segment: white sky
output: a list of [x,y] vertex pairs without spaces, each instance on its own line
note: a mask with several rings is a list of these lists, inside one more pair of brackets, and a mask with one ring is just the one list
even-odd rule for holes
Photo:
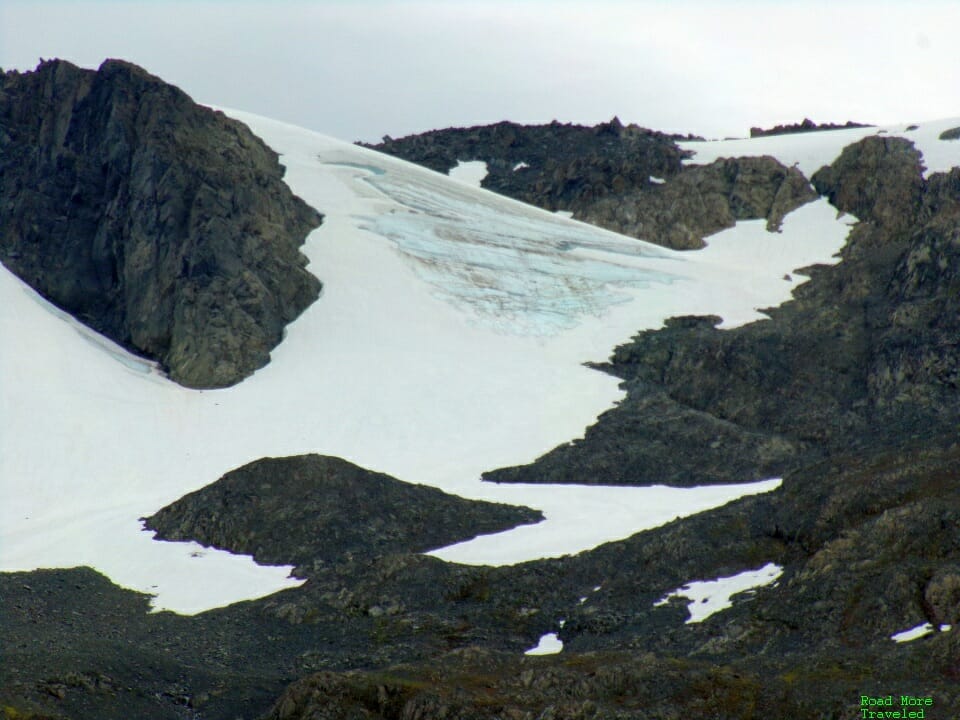
[[61,57],[91,68],[108,56],[128,59],[186,90],[198,101],[243,109],[292,122],[347,140],[377,141],[384,134],[400,136],[433,128],[500,121],[596,123],[613,117],[660,130],[697,133],[712,137],[747,134],[749,127],[810,118],[820,121],[904,122],[960,115],[960,48],[954,36],[960,25],[960,2],[717,0],[466,1],[306,0],[259,2],[216,0],[1,0],[0,5],[0,68],[31,70],[40,58]]

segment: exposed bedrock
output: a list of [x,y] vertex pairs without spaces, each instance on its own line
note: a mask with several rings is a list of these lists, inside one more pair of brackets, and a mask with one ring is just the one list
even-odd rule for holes
[[430,487],[407,484],[383,474],[370,471],[336,457],[313,455],[260,459],[232,471],[210,485],[168,505],[145,522],[163,540],[196,540],[202,544],[252,555],[259,563],[297,564],[308,576],[313,563],[335,562],[354,554],[369,558],[388,553],[420,553],[479,535],[541,520],[542,514],[529,508],[466,500]]
[[956,140],[960,139],[960,127],[956,127],[943,131],[939,136],[939,140]]
[[812,280],[798,288],[792,301],[768,312],[772,318],[731,330],[716,329],[712,318],[675,318],[660,330],[644,332],[617,349],[603,369],[623,379],[628,396],[587,431],[584,439],[556,448],[531,465],[488,472],[484,478],[495,481],[607,483],[670,483],[735,482],[789,471],[831,453],[858,447],[870,453],[891,439],[939,432],[948,420],[960,416],[960,352],[960,169],[923,179],[920,155],[907,140],[870,137],[847,148],[834,164],[814,175],[814,184],[842,210],[855,213],[860,220],[851,233],[839,264],[812,268]]
[[750,127],[750,134],[751,138],[832,130],[871,127],[870,125],[851,121],[842,124],[834,123],[817,123],[806,117],[801,123],[780,124],[770,128]]
[[563,125],[522,126],[511,123],[465,128],[451,128],[398,139],[387,138],[372,148],[447,173],[458,161],[483,160],[490,171],[481,186],[551,211],[571,211],[576,219],[675,249],[703,248],[703,238],[745,219],[766,219],[770,230],[778,229],[784,215],[816,197],[806,178],[796,168],[787,168],[771,157],[724,158],[706,166],[683,166],[681,161],[690,154],[680,149],[675,141],[682,138],[622,124],[617,119],[594,127]]
[[3,74],[0,86],[0,261],[47,298],[99,332],[139,354],[159,361],[173,380],[190,387],[219,387],[234,384],[268,362],[270,350],[281,341],[283,328],[317,298],[322,284],[306,269],[307,259],[298,251],[307,233],[321,223],[321,216],[293,194],[283,182],[278,156],[240,123],[194,103],[185,93],[129,63],[109,59],[95,73],[62,61],[42,62],[35,72]]
[[738,220],[766,219],[768,230],[777,231],[786,214],[817,197],[806,178],[795,168],[787,168],[772,157],[721,158],[709,165],[688,167],[664,184],[601,199],[574,214],[578,219],[674,249],[695,249],[705,247],[704,237],[734,226]]

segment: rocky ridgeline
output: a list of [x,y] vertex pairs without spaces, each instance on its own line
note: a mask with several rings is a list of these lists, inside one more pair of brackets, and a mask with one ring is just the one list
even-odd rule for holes
[[175,381],[191,387],[219,387],[234,384],[268,362],[270,350],[281,340],[283,328],[319,296],[320,282],[305,269],[306,259],[298,250],[306,235],[322,218],[286,188],[277,155],[243,125],[195,104],[186,94],[129,63],[110,60],[93,73],[62,61],[42,62],[34,73],[7,72],[0,78],[0,261],[45,297],[101,333],[141,355],[159,361]]
[[772,157],[722,158],[708,165],[685,167],[668,182],[601,198],[580,210],[575,216],[581,220],[674,249],[698,249],[705,246],[704,237],[734,226],[738,220],[766,219],[769,231],[778,230],[784,216],[801,205],[817,197],[806,178],[795,168],[787,168]]
[[808,118],[806,118],[799,123],[795,123],[782,125],[777,125],[771,128],[750,127],[750,134],[751,138],[831,130],[870,127],[872,125],[848,121],[844,124],[828,123],[816,123]]
[[623,126],[616,117],[611,122],[592,127],[555,123],[538,126],[524,126],[511,123],[433,131],[399,139],[385,138],[382,143],[368,147],[446,173],[460,161],[486,161],[489,173],[482,181],[482,187],[551,211],[569,210],[576,219],[674,249],[694,249],[704,247],[704,237],[733,226],[737,220],[765,219],[771,231],[778,228],[784,215],[817,196],[801,173],[769,157],[722,159],[707,166],[682,166],[682,160],[690,155],[676,146],[676,140],[702,139],[657,133],[634,125]]
[[696,484],[777,475],[848,447],[854,441],[863,447],[883,447],[890,435],[938,432],[948,417],[960,417],[958,352],[960,255],[953,242],[960,219],[960,169],[922,179],[921,158],[910,142],[897,138],[870,137],[848,147],[832,165],[814,174],[813,185],[841,210],[860,217],[837,265],[815,268],[812,281],[796,289],[794,301],[768,312],[772,319],[731,330],[716,330],[717,318],[675,318],[660,330],[641,333],[632,342],[618,348],[604,369],[623,379],[628,397],[587,430],[585,438],[553,450],[532,465],[489,472],[485,477],[496,481]]

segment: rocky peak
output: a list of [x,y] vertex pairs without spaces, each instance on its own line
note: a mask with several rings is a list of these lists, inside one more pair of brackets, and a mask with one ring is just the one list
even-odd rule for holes
[[705,246],[703,238],[745,219],[767,219],[770,230],[778,229],[784,214],[817,197],[804,176],[795,168],[787,168],[771,157],[722,159],[708,166],[683,166],[682,161],[690,154],[676,146],[677,139],[697,139],[654,132],[615,118],[591,128],[554,122],[544,126],[524,126],[506,122],[471,128],[450,128],[394,140],[389,138],[372,148],[446,173],[460,160],[483,160],[489,169],[481,186],[550,211],[571,211],[576,219],[627,235],[676,249],[693,249]]
[[488,175],[482,182],[482,187],[548,210],[567,210],[578,214],[599,199],[651,184],[650,177],[667,178],[680,172],[682,159],[688,155],[675,144],[676,137],[623,123],[615,116],[611,121],[592,127],[554,122],[546,125],[524,125],[508,122],[465,128],[449,128],[396,139],[386,138],[383,143],[369,147],[445,173],[462,161],[479,160],[487,163]]
[[0,89],[0,261],[49,300],[130,350],[160,362],[176,382],[193,387],[231,386],[268,362],[270,350],[280,341],[283,328],[319,295],[320,282],[305,269],[306,259],[297,248],[322,218],[286,188],[277,155],[240,123],[194,103],[185,93],[127,62],[109,59],[95,73],[59,60],[43,61],[34,72],[3,74]]
[[812,181],[818,192],[827,196],[831,203],[842,211],[851,213],[861,220],[905,227],[919,207],[925,184],[922,175],[923,168],[920,154],[909,140],[895,137],[871,136],[846,147],[835,162],[814,174]]

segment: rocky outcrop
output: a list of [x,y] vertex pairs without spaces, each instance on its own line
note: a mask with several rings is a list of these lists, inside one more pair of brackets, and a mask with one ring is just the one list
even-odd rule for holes
[[939,140],[956,140],[960,139],[960,127],[956,127],[943,131],[939,136]]
[[813,186],[841,211],[850,213],[867,222],[884,225],[886,234],[899,232],[915,222],[924,188],[921,157],[909,140],[875,136],[847,146],[833,164],[818,171],[812,178]]
[[766,219],[768,231],[778,230],[785,214],[818,197],[806,179],[797,168],[787,168],[771,157],[744,157],[717,160],[709,165],[686,168],[663,185],[654,185],[635,192],[626,192],[614,197],[605,197],[584,208],[576,215],[578,219],[674,249],[697,249],[705,246],[704,238],[721,230],[732,227],[740,220]]
[[203,544],[250,555],[263,564],[298,564],[300,573],[308,575],[313,564],[320,566],[354,555],[368,560],[389,553],[420,553],[472,537],[542,520],[541,513],[526,508],[465,500],[430,487],[406,484],[383,474],[369,471],[336,457],[307,455],[281,458],[264,458],[232,471],[210,485],[184,497],[146,519],[146,528],[156,531],[157,538],[167,540],[195,540]]
[[482,160],[487,164],[488,173],[481,183],[482,187],[551,211],[561,210],[573,212],[576,216],[602,198],[615,198],[626,192],[655,186],[651,178],[669,178],[680,172],[682,159],[688,155],[675,144],[678,137],[655,132],[632,125],[625,126],[615,117],[611,122],[591,127],[554,122],[548,125],[527,126],[506,122],[485,126],[438,130],[398,139],[386,137],[382,143],[367,147],[446,173],[460,161]]
[[722,159],[707,166],[682,166],[681,161],[689,155],[674,143],[680,138],[621,124],[618,119],[592,128],[555,123],[548,126],[521,126],[510,123],[435,131],[396,140],[389,138],[372,148],[446,173],[460,160],[481,160],[487,163],[488,173],[481,186],[551,211],[562,210],[573,212],[573,218],[677,250],[703,248],[705,237],[747,219],[766,219],[770,230],[777,230],[785,214],[816,197],[805,177],[796,168],[787,168],[771,157]]
[[[792,302],[768,312],[772,319],[731,330],[718,330],[711,319],[676,319],[661,330],[645,332],[617,350],[604,369],[622,378],[629,396],[599,419],[582,440],[555,449],[532,465],[486,473],[489,480],[527,482],[662,482],[694,484],[767,476],[796,469],[856,443],[862,447],[883,447],[893,436],[938,430],[947,417],[960,417],[957,290],[960,253],[954,241],[960,210],[960,170],[923,179],[920,155],[907,140],[871,136],[847,148],[835,162],[815,175],[814,184],[841,210],[854,213],[861,219],[852,231],[840,264],[813,269],[811,282],[799,287]],[[683,418],[679,430],[663,426],[664,417]]]
[[[633,124],[624,126],[617,117],[593,127],[555,122],[545,125],[522,125],[510,122],[502,122],[490,125],[436,130],[396,139],[386,136],[380,144],[364,146],[446,173],[460,161],[481,160],[487,163],[489,172],[482,185],[498,192],[543,207],[553,201],[555,210],[585,194],[594,196],[621,191],[626,184],[649,183],[649,175],[664,176],[676,173],[685,154],[675,144],[676,140],[703,139],[690,136],[670,135],[641,128]],[[591,172],[590,178],[583,175],[585,168]]]
[[107,61],[94,73],[61,61],[42,62],[35,72],[3,74],[0,89],[0,261],[44,296],[100,332],[137,353],[158,360],[176,382],[193,387],[220,387],[236,383],[269,361],[270,350],[281,340],[283,328],[319,296],[320,282],[305,269],[307,260],[298,250],[308,232],[320,223],[321,217],[287,189],[277,155],[243,125],[193,103],[187,95],[128,62]]
[[766,129],[755,127],[750,128],[750,138],[831,130],[870,127],[871,125],[848,121],[844,124],[828,123],[816,123],[808,118],[798,123],[777,125],[771,128]]

